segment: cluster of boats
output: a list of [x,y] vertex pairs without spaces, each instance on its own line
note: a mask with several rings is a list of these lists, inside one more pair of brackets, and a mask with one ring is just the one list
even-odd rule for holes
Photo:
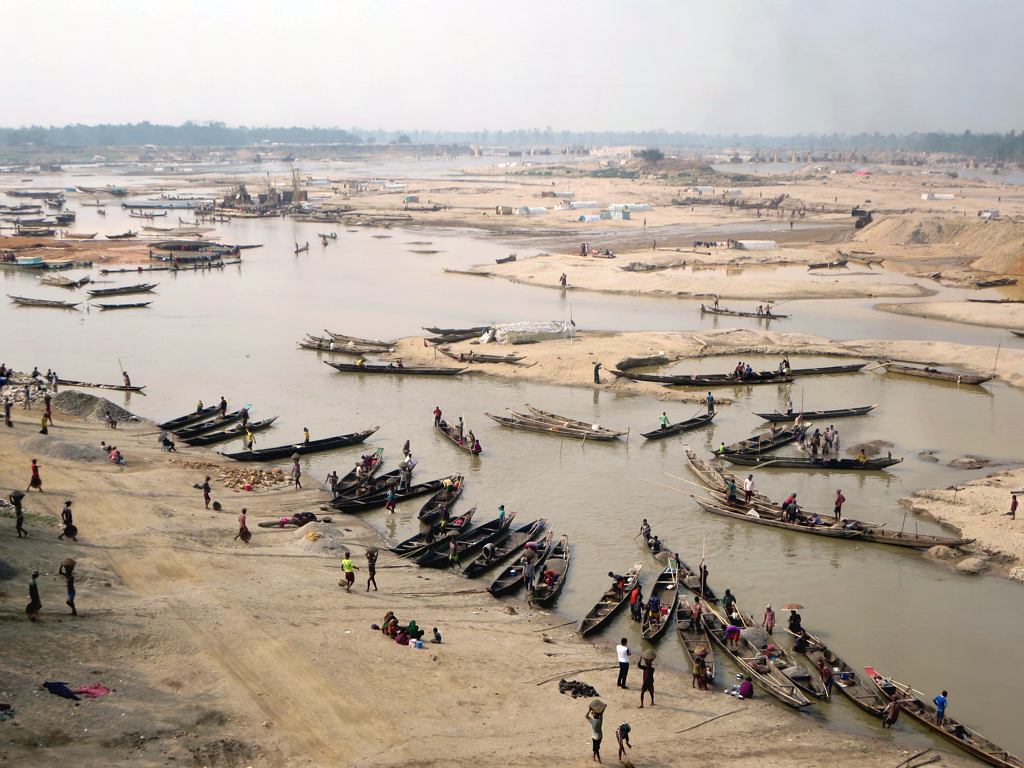
[[489,413],[484,414],[501,425],[509,428],[563,437],[568,437],[587,440],[612,441],[626,435],[627,431],[611,429],[599,425],[549,412],[527,405],[528,413],[509,410],[509,416],[502,416]]

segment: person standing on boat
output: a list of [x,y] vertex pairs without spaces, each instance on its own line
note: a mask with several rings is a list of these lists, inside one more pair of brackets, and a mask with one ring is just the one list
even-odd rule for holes
[[219,412],[222,419],[226,416],[228,404],[226,400],[223,395],[220,397],[220,401],[218,405]]
[[766,606],[762,624],[767,634],[772,635],[776,620],[776,616],[770,604]]
[[936,708],[935,723],[938,727],[943,724],[945,711],[948,701],[948,694],[946,690],[941,690],[943,691],[932,700]]
[[254,433],[251,426],[246,426],[245,441],[247,450],[251,452],[253,448],[255,440]]
[[309,445],[310,441],[310,433],[307,427],[303,427],[303,445]]
[[439,426],[442,416],[442,411],[439,406],[435,406],[433,413],[434,419],[434,426],[437,427]]
[[690,620],[689,629],[699,629],[702,625],[702,620],[704,607],[699,596],[695,596],[690,615]]
[[131,381],[129,375],[127,371],[122,371],[123,382],[126,389],[131,389]]
[[630,611],[632,620],[639,623],[642,619],[642,610],[644,603],[642,587],[638,578],[634,583],[634,586],[630,594]]
[[458,437],[460,440],[463,438],[464,430],[464,421],[461,415],[458,418],[457,429],[458,433]]
[[842,491],[837,489],[834,505],[834,517],[837,522],[841,520],[842,516],[842,507],[846,500],[845,496],[842,493]]
[[627,689],[626,683],[629,670],[631,651],[628,646],[628,638],[622,637],[620,642],[616,647],[616,652],[618,664],[618,675],[616,684],[618,688]]
[[666,412],[664,410],[659,418],[660,430],[667,430],[670,422]]
[[651,527],[645,517],[642,521],[640,528],[640,535],[644,538],[645,542],[650,540],[651,534]]
[[755,492],[755,482],[752,474],[748,474],[748,476],[744,481],[745,504],[750,504]]
[[712,416],[715,412],[715,400],[713,394],[709,391],[705,397],[705,401],[707,408],[707,414]]
[[249,418],[249,414],[248,407],[243,407],[239,412],[241,425],[243,429],[247,429]]

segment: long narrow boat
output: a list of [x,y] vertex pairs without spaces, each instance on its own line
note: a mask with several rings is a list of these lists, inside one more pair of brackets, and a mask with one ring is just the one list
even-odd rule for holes
[[189,445],[195,447],[210,445],[237,437],[244,436],[248,430],[254,433],[267,429],[279,418],[275,416],[267,419],[251,422],[244,426],[237,424],[227,429],[203,434],[183,440]]
[[151,292],[158,284],[152,284],[145,283],[141,284],[137,284],[112,288],[98,289],[92,289],[87,291],[88,295],[93,298],[120,295]]
[[383,448],[376,448],[370,456],[369,462],[365,466],[364,472],[360,472],[358,468],[364,465],[362,456],[354,467],[337,481],[336,488],[343,489],[353,486],[357,486],[360,480],[369,480],[378,472],[383,463]]
[[485,412],[485,415],[503,426],[515,429],[534,432],[556,436],[590,440],[605,441],[617,440],[618,436],[609,436],[599,432],[592,433],[588,430],[556,426],[548,422],[496,415]]
[[[387,501],[387,490],[382,490],[375,493],[369,493],[361,496],[347,497],[335,497],[331,502],[332,507],[342,512],[353,513],[358,513],[377,508],[383,507]],[[395,489],[396,503],[429,493],[433,493],[441,489],[444,478],[411,485],[405,489]]]
[[460,437],[457,429],[451,425],[443,427],[439,424],[435,424],[435,431],[456,447],[474,456],[479,456],[479,452],[474,450],[473,445],[468,442],[464,437]]
[[175,431],[178,429],[197,422],[205,420],[215,414],[220,408],[216,405],[211,405],[196,410],[179,417],[174,418],[158,424],[159,428],[170,431]]
[[99,389],[128,392],[142,393],[146,386],[132,386],[109,384],[90,383],[81,381],[59,378],[58,384],[64,386]]
[[745,466],[773,469],[799,469],[833,471],[875,471],[882,470],[902,462],[903,458],[876,458],[861,462],[856,459],[846,459],[822,457],[796,457],[748,456],[727,454],[722,457],[730,463]]
[[438,526],[431,526],[394,546],[390,551],[404,558],[420,556],[425,550],[457,536],[468,527],[476,511],[476,506],[472,508],[463,514],[450,520],[443,528]]
[[733,316],[763,320],[786,319],[790,317],[788,314],[764,313],[731,310],[720,308],[709,307],[701,304],[698,310],[703,314],[708,314],[724,316]]
[[[333,500],[358,499],[385,494],[389,487],[398,487],[401,477],[401,469],[399,468],[376,477],[371,476],[360,483],[356,480],[351,480],[343,485],[339,483]],[[352,475],[350,471],[346,476]]]
[[477,327],[457,328],[423,327],[423,330],[433,335],[442,336],[464,334],[470,334],[478,336],[488,330],[491,326],[475,326]]
[[[527,404],[527,408],[535,419],[547,420],[552,422],[561,426],[567,426],[594,431],[598,431],[613,436],[621,436],[627,433],[621,430],[616,430],[600,426],[591,422],[580,420],[545,411]],[[514,414],[518,416],[524,416],[521,414]]]
[[630,593],[638,581],[642,567],[642,563],[635,563],[630,570],[624,574],[625,578],[624,585],[621,590],[613,586],[606,590],[598,601],[580,622],[578,631],[583,637],[595,632],[607,624],[610,620],[628,601]]
[[960,384],[979,385],[993,379],[994,375],[985,376],[939,370],[931,367],[919,367],[885,362],[881,364],[887,372]]
[[106,235],[106,238],[110,240],[118,240],[129,239],[137,237],[137,232],[136,232],[130,230],[120,234]]
[[520,526],[515,532],[507,529],[503,536],[492,541],[495,547],[489,558],[485,554],[463,567],[462,574],[469,578],[474,578],[484,573],[517,554],[522,552],[525,544],[540,537],[544,532],[546,525],[546,520],[542,518]]
[[714,418],[715,413],[701,415],[684,421],[671,424],[667,427],[641,433],[644,438],[654,440],[660,439],[685,432],[705,426],[710,424]]
[[78,306],[80,302],[75,303],[56,300],[47,300],[16,296],[8,294],[8,297],[16,304],[29,307],[52,308],[72,310]]
[[700,597],[707,602],[716,603],[720,600],[713,590],[706,582],[702,586],[700,575],[684,562],[676,551],[673,555],[678,574],[678,582],[695,595]]
[[[773,431],[756,435],[728,446],[723,449],[716,449],[715,453],[719,455],[746,456],[757,456],[795,441],[801,433],[795,428],[786,428],[775,431],[773,426]],[[802,425],[806,428],[810,423]]]
[[950,740],[962,749],[988,764],[1002,768],[1024,768],[1024,761],[945,714],[942,725],[936,725],[936,710],[934,706],[923,699],[910,687],[880,674],[872,667],[865,667],[865,674],[879,690],[883,696],[890,699],[899,695],[900,708],[920,724]]
[[680,596],[678,600],[675,617],[677,634],[683,646],[685,653],[692,668],[697,656],[701,656],[704,660],[707,671],[707,677],[709,681],[713,680],[715,675],[715,659],[711,639],[702,620],[697,626],[691,626],[693,605],[687,597]]
[[372,347],[385,350],[389,350],[393,347],[393,343],[381,340],[356,337],[343,334],[335,333],[325,329],[325,333],[337,342],[341,342],[346,344],[351,343],[360,346]]
[[760,384],[783,383],[793,382],[794,378],[776,371],[768,371],[754,372],[748,377],[740,379],[731,374],[707,374],[661,375],[638,373],[609,369],[613,375],[631,380],[663,384],[673,386],[693,386],[706,387],[729,386],[747,386]]
[[297,344],[303,349],[334,354],[339,354],[349,356],[362,356],[390,351],[377,347],[359,346],[354,344],[334,343],[332,339],[321,337],[308,336]]
[[438,347],[437,349],[444,355],[461,363],[500,363],[515,364],[520,362],[526,357],[523,355],[514,354],[502,355],[478,354],[472,351],[467,353],[463,352],[455,352],[447,347]]
[[418,566],[436,568],[457,566],[462,557],[475,553],[487,544],[497,539],[504,534],[515,517],[513,513],[503,518],[496,518],[481,525],[467,530],[463,530],[455,540],[456,559],[451,559],[451,543],[436,545],[426,550],[414,560]]
[[845,258],[841,258],[826,262],[809,263],[807,268],[810,270],[813,269],[822,269],[846,267],[848,264],[849,259]]
[[[730,505],[727,501],[718,499],[710,501],[691,495],[694,500],[705,512],[735,520],[802,533],[817,535],[830,538],[857,539],[861,536],[859,531],[846,529],[825,524],[819,525],[808,525],[787,522],[778,517],[770,517],[752,507],[744,507],[740,505]],[[717,496],[718,492],[710,492]]]
[[479,334],[466,332],[461,332],[435,336],[424,338],[427,343],[434,346],[448,345],[464,341],[468,341],[477,338]]
[[73,280],[64,276],[55,275],[53,276],[39,276],[40,283],[47,285],[69,289],[76,289],[82,287],[90,282],[90,278],[86,276],[76,280]]
[[887,704],[873,689],[868,687],[851,667],[829,649],[816,637],[807,633],[811,643],[803,653],[820,674],[820,666],[823,662],[831,668],[833,675],[833,689],[837,689],[858,707],[874,717],[883,717]]
[[649,597],[658,596],[661,603],[661,612],[655,619],[646,611],[642,623],[642,638],[647,641],[653,642],[659,639],[664,633],[674,617],[679,599],[679,592],[677,580],[678,573],[672,557],[659,575],[651,588]]
[[791,368],[786,371],[786,375],[797,376],[826,375],[844,374],[858,372],[867,366],[867,362],[863,363],[850,364],[835,366],[828,366],[804,368]]
[[186,441],[190,438],[213,431],[242,419],[243,412],[241,408],[239,410],[229,413],[222,417],[218,415],[214,418],[194,424],[190,426],[176,430],[177,437]]
[[146,302],[129,303],[119,304],[94,304],[93,306],[98,308],[103,311],[118,310],[130,309],[147,308],[152,302],[148,301]]
[[324,363],[340,372],[379,374],[405,375],[442,376],[453,376],[461,374],[466,369],[458,368],[440,368],[434,367],[397,365],[393,363],[382,365],[366,364],[362,365],[324,361]]
[[1017,284],[1018,280],[1017,278],[999,278],[987,280],[978,281],[974,284],[979,288],[983,288],[1007,286],[1012,286]]
[[869,405],[849,408],[826,410],[815,410],[795,411],[786,413],[776,412],[756,412],[755,414],[766,421],[777,423],[783,423],[794,421],[802,413],[804,420],[819,419],[831,419],[851,417],[865,415],[877,407],[877,405]]
[[443,511],[453,505],[460,497],[464,490],[464,478],[462,474],[450,476],[450,483],[444,483],[421,508],[418,514],[418,519],[424,524],[433,524],[441,519]]
[[[542,566],[536,569],[533,583],[529,585],[530,593],[528,600],[531,605],[539,605],[543,607],[548,607],[554,603],[564,586],[571,559],[571,553],[568,535],[563,535],[549,550]],[[553,572],[552,580],[545,579],[545,572]]]
[[292,444],[263,449],[222,454],[226,457],[242,462],[258,462],[267,461],[290,457],[294,454],[304,455],[326,451],[360,443],[379,430],[379,426],[362,431],[330,437],[303,443]]
[[548,554],[552,549],[554,532],[549,530],[545,536],[538,543],[534,552],[524,551],[514,563],[504,569],[492,582],[487,589],[493,596],[497,597],[514,592],[522,586],[525,580],[528,562],[532,562],[535,570],[542,569]]
[[796,709],[802,709],[811,705],[810,701],[796,685],[777,668],[763,662],[763,657],[759,652],[753,651],[742,641],[738,647],[731,646],[725,638],[726,626],[723,618],[709,606],[704,606],[708,609],[704,614],[704,620],[708,635],[724,651],[726,655],[756,683],[766,691],[782,702]]

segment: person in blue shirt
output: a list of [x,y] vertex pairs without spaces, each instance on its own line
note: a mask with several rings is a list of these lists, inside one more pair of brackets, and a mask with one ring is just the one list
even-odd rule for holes
[[936,707],[936,725],[942,726],[944,718],[944,713],[948,702],[947,698],[948,694],[946,690],[944,690],[932,700]]
[[707,412],[709,415],[714,414],[715,410],[715,400],[712,393],[709,391],[706,396],[705,400],[707,407]]

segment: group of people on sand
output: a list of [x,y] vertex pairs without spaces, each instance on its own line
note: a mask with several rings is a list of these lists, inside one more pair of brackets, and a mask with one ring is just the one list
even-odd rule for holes
[[[381,625],[372,624],[372,628],[377,629],[385,636],[393,640],[400,645],[408,645],[422,641],[425,631],[419,627],[415,619],[410,620],[405,626],[400,624],[394,612],[389,609],[385,615]],[[437,627],[433,627],[430,643],[438,644],[442,643],[442,637]]]

